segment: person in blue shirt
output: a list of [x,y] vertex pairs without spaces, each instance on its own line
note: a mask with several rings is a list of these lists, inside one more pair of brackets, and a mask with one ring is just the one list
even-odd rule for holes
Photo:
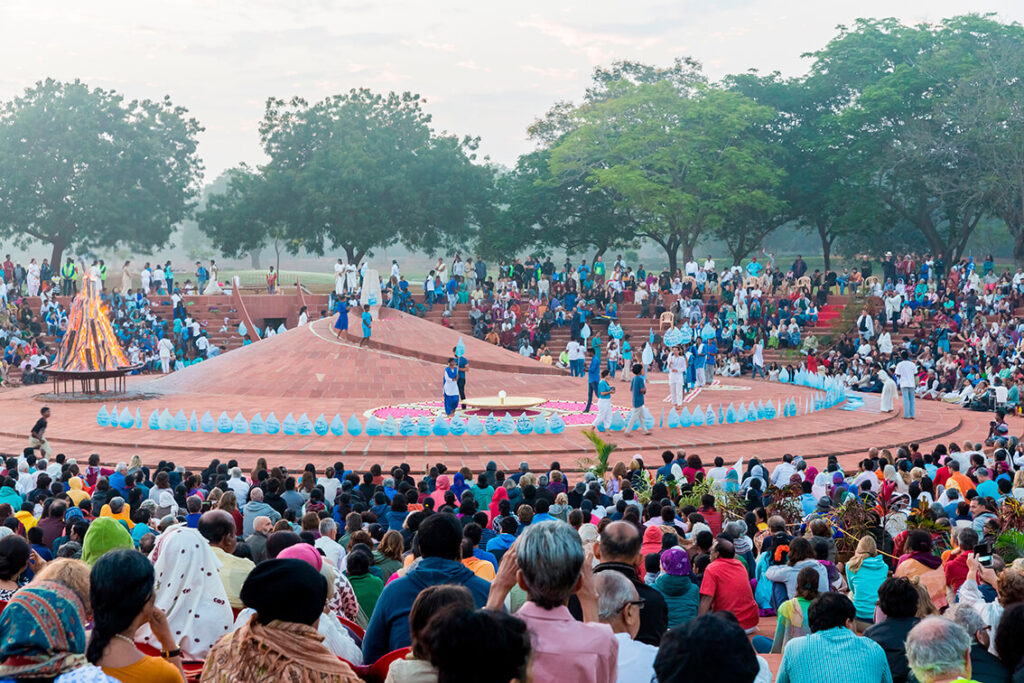
[[360,346],[370,340],[372,329],[372,318],[369,304],[363,304],[363,312],[361,315],[362,333],[363,337],[360,342]]
[[336,336],[340,339],[343,334],[346,341],[348,338],[348,322],[349,324],[348,303],[344,297],[340,297],[335,301],[334,311],[338,316],[334,326]]
[[[638,420],[641,425],[644,425],[644,405],[646,389],[646,379],[644,373],[644,366],[640,363],[635,363],[632,367],[633,377],[631,381],[631,390],[632,394],[631,409],[625,430],[627,436],[632,436],[631,430]],[[647,435],[652,434],[650,430],[645,429],[644,434]]]
[[664,465],[656,470],[656,480],[661,480],[668,481],[674,478],[671,471],[676,457],[674,453],[670,450],[665,450],[662,454]]
[[747,265],[746,270],[750,277],[758,277],[764,267],[758,262],[756,257],[753,257],[750,263]]
[[601,362],[599,353],[597,353],[595,348],[591,347],[588,351],[590,358],[587,374],[588,386],[588,397],[586,406],[583,412],[589,412],[595,393],[600,398],[598,389],[601,378]]
[[606,432],[610,429],[613,415],[613,410],[611,402],[611,397],[615,390],[608,382],[610,372],[606,367],[601,373],[601,378],[598,384],[597,392],[598,398],[598,412],[593,424],[595,427],[603,425]]
[[504,553],[512,546],[516,539],[516,532],[518,529],[518,521],[511,515],[502,518],[499,524],[501,533],[487,543],[486,550],[490,553],[494,555],[499,562]]

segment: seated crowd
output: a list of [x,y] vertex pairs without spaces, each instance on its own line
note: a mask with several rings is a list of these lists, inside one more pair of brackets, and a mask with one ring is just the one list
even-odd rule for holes
[[556,462],[536,473],[525,462],[514,472],[502,472],[493,461],[476,474],[438,464],[416,477],[407,465],[352,473],[339,461],[319,475],[312,464],[295,473],[260,459],[247,474],[232,460],[192,472],[167,461],[148,468],[137,457],[106,469],[95,454],[81,464],[61,453],[50,463],[29,450],[4,462],[0,494],[0,680],[239,681],[496,681],[690,681],[705,676],[732,682],[780,682],[1024,680],[1024,560],[1006,561],[992,549],[1024,499],[1024,472],[1016,440],[993,452],[942,445],[924,454],[913,443],[892,453],[873,450],[850,472],[830,457],[823,472],[790,454],[772,468],[756,460],[730,468],[719,458],[708,468],[696,454],[665,452],[657,469],[638,456],[605,472],[571,476]]

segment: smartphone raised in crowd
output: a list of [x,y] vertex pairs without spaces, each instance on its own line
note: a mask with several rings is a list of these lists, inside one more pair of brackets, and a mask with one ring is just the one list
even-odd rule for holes
[[988,542],[984,543],[980,543],[975,547],[974,552],[981,566],[986,567],[991,567],[992,563],[992,544]]

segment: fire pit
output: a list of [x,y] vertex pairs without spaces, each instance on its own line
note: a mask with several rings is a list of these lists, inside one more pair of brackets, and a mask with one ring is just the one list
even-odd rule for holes
[[[130,364],[118,340],[108,317],[106,307],[100,296],[97,283],[90,278],[85,278],[83,290],[73,300],[68,320],[68,329],[53,363],[42,368],[53,380],[54,394],[69,393],[98,394],[125,393],[125,375],[143,366]],[[76,382],[81,391],[76,393]]]

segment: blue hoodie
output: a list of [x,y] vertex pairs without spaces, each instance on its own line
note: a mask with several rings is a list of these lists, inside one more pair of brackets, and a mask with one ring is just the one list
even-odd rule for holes
[[482,608],[486,603],[490,586],[489,582],[478,577],[462,563],[437,557],[425,557],[404,576],[386,585],[375,606],[362,642],[363,661],[371,663],[388,653],[401,648],[411,646],[409,616],[413,602],[419,593],[429,586],[447,584],[464,585],[473,595],[477,608]]

